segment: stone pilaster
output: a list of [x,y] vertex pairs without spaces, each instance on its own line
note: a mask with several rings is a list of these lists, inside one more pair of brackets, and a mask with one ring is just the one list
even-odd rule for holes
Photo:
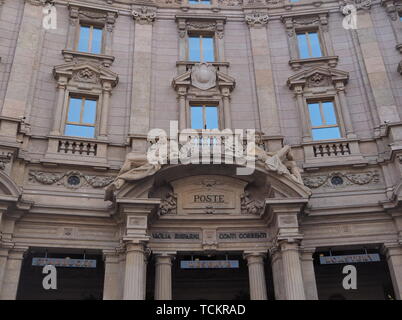
[[29,114],[30,106],[32,102],[32,90],[35,85],[35,73],[37,73],[40,56],[40,51],[42,46],[44,31],[42,26],[43,14],[43,2],[39,1],[25,1],[23,15],[17,40],[16,48],[10,74],[3,107],[1,113],[2,116],[14,118],[21,118]]
[[402,245],[398,244],[385,244],[383,248],[384,253],[385,253],[390,273],[393,285],[395,296],[397,300],[402,300]]
[[0,249],[0,295],[2,291],[2,286],[6,269],[7,264],[8,250],[6,249]]
[[123,300],[145,300],[146,287],[145,286],[144,276],[146,275],[146,257],[144,244],[140,242],[128,242],[126,245],[126,257],[125,272],[124,289]]
[[251,300],[267,300],[267,295],[265,275],[264,264],[264,253],[245,253],[244,257],[247,261],[249,276],[250,296]]
[[251,47],[254,66],[256,88],[261,127],[261,131],[268,136],[280,136],[281,133],[280,128],[279,117],[275,92],[274,88],[273,73],[271,61],[271,57],[268,45],[268,39],[266,27],[268,20],[268,15],[263,12],[254,12],[246,15],[246,22],[250,28]]
[[373,115],[374,119],[379,119],[382,125],[384,121],[395,122],[401,121],[400,120],[392,90],[390,81],[388,77],[386,68],[377,39],[375,30],[369,10],[361,10],[359,12],[357,24],[357,29],[351,31],[356,33],[358,40],[354,45],[360,47],[365,69],[370,87],[377,109],[377,110],[372,111],[378,113]]
[[318,300],[318,296],[316,282],[314,266],[313,261],[314,263],[313,255],[316,249],[309,249],[305,248],[301,250],[300,256],[301,258],[301,263],[302,273],[305,291],[305,295],[307,300]]
[[157,254],[156,256],[155,269],[156,267],[155,274],[155,300],[172,300],[172,260],[173,256],[168,254]]
[[118,253],[114,252],[104,251],[104,256],[105,270],[104,281],[103,300],[120,300],[122,296],[122,288],[120,280],[120,259]]
[[284,241],[280,243],[280,247],[282,252],[283,274],[284,286],[285,288],[286,300],[305,300],[306,298],[305,294],[300,260],[298,248],[299,249],[298,243],[294,242]]
[[[144,7],[133,10],[133,17],[135,21],[134,56],[133,66],[132,93],[130,119],[129,134],[134,137],[142,136],[146,136],[149,130],[150,121],[151,99],[151,78],[152,72],[151,68],[152,48],[152,35],[153,25],[156,15],[155,10],[148,7]],[[145,140],[133,140],[132,147],[134,151],[144,152],[146,147]]]
[[16,299],[21,270],[23,255],[27,248],[23,248],[19,249],[13,249],[9,251],[3,277],[3,282],[0,295],[0,300],[14,300]]

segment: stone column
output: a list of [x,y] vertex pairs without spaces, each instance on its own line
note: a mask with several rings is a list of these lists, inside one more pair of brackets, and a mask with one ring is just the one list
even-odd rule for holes
[[264,253],[246,253],[244,256],[247,261],[248,268],[249,274],[250,298],[252,300],[267,300],[267,295],[265,275],[264,264]]
[[60,135],[61,133],[61,124],[66,93],[67,77],[59,77],[57,87],[57,101],[55,110],[53,116],[53,127],[51,133],[51,135]]
[[283,273],[282,258],[280,250],[276,248],[272,248],[270,252],[271,252],[271,265],[273,278],[275,297],[276,300],[285,300],[284,283],[283,277]]
[[155,271],[155,300],[172,300],[172,260],[173,256],[166,254],[159,254],[156,256]]
[[9,251],[5,269],[2,288],[0,295],[0,300],[15,300],[17,295],[18,286],[19,282],[23,256],[25,249],[14,249]]
[[318,296],[316,282],[314,266],[313,261],[314,263],[313,255],[316,249],[303,249],[301,252],[301,261],[302,273],[305,291],[305,295],[307,300],[318,300]]
[[109,104],[112,86],[109,82],[105,82],[103,85],[103,95],[102,104],[101,119],[100,130],[99,135],[104,138],[108,137],[107,136],[108,125],[109,109]]
[[397,300],[402,300],[402,246],[398,244],[389,245],[384,245],[384,250],[388,264],[389,269],[393,285],[395,296]]
[[[187,89],[184,87],[179,87],[178,90],[179,110],[179,129],[182,130],[186,128],[187,128],[187,123],[186,106],[186,93]],[[190,123],[188,126],[189,127],[190,127]]]
[[144,277],[146,274],[146,270],[144,244],[142,243],[128,242],[126,246],[126,261],[125,272],[124,289],[123,300],[145,300],[145,286]]
[[305,108],[305,104],[303,96],[303,87],[301,86],[295,86],[294,90],[295,92],[298,107],[299,111],[300,118],[302,122],[301,126],[302,128],[302,134],[303,142],[312,140],[312,136],[310,128],[309,121],[310,118],[308,114],[306,114]]
[[298,244],[294,242],[283,241],[280,244],[282,254],[283,272],[283,277],[285,289],[286,299],[289,300],[306,300],[303,281],[301,266],[298,248]]
[[255,73],[255,79],[258,102],[258,105],[260,117],[261,131],[268,136],[278,136],[281,134],[275,90],[272,67],[270,56],[270,51],[268,45],[268,39],[266,27],[268,20],[268,15],[263,12],[255,12],[246,15],[246,21],[250,28],[250,33],[252,54]]
[[[130,117],[129,134],[136,136],[146,136],[149,130],[150,121],[151,99],[151,84],[152,70],[151,66],[152,50],[152,38],[153,22],[156,16],[155,10],[148,7],[133,10],[133,17],[135,21],[134,55],[132,81],[132,93]],[[146,140],[133,143],[133,151],[144,152],[146,147]]]
[[104,252],[105,273],[104,277],[104,281],[103,300],[117,300],[121,299],[122,293],[120,278],[120,261],[118,253],[114,252]]
[[229,88],[223,88],[222,91],[223,106],[224,120],[224,129],[228,128],[229,129],[233,128],[232,127],[232,121],[230,105],[230,92]]
[[347,138],[355,138],[352,122],[351,115],[348,106],[345,94],[345,88],[343,82],[338,82],[335,84],[337,90],[341,109],[342,111],[342,116],[344,123]]
[[41,1],[24,1],[24,9],[18,35],[14,57],[11,69],[3,107],[1,113],[2,116],[15,118],[19,118],[30,114],[26,114],[31,104],[33,91],[37,71],[40,60],[40,53],[43,42],[44,29],[42,25],[43,15],[43,7]]

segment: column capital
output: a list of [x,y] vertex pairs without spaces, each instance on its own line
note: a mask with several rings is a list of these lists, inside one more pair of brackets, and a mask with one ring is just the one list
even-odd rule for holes
[[248,265],[255,263],[263,263],[263,260],[266,256],[266,252],[244,252],[243,257],[243,258],[247,260]]
[[155,10],[145,6],[143,6],[143,7],[132,10],[133,19],[134,19],[136,23],[143,24],[148,24],[152,25],[156,17],[156,12]]
[[245,15],[245,21],[251,29],[252,28],[261,28],[267,25],[267,24],[269,20],[268,14],[266,12],[262,12],[254,11]]
[[402,245],[398,243],[384,243],[382,246],[381,251],[387,258],[391,256],[402,256]]

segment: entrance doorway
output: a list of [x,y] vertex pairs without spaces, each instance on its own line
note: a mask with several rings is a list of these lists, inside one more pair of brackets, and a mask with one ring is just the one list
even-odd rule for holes
[[[26,255],[23,260],[17,296],[17,300],[101,300],[103,296],[104,266],[102,256],[99,252],[69,249],[55,249],[31,248]],[[50,261],[41,259],[46,257],[52,259],[50,263],[64,264],[64,266],[56,266],[57,276],[57,289],[44,290],[42,282],[46,274],[42,273],[44,261]]]
[[[395,299],[392,283],[387,263],[384,256],[380,254],[378,249],[366,249],[361,248],[357,249],[349,249],[323,250],[314,254],[314,266],[319,300],[391,300]],[[356,280],[357,288],[346,290],[343,287],[343,279],[348,275],[341,272],[346,265],[353,265],[356,269]],[[370,262],[348,263],[325,263],[325,259],[320,259],[320,257],[335,257],[327,260],[334,261],[338,259],[344,259],[348,256],[352,259],[359,260],[367,254],[375,258]]]

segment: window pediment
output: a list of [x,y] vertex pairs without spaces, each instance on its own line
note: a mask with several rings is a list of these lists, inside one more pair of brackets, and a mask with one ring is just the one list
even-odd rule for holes
[[75,62],[56,66],[54,69],[54,76],[58,81],[62,78],[68,79],[80,83],[84,83],[96,85],[102,85],[105,83],[109,83],[111,87],[115,87],[118,82],[118,75],[107,68],[89,63],[73,63]]
[[217,69],[213,64],[205,63],[200,63],[194,65],[190,70],[174,78],[172,84],[175,89],[179,87],[188,87],[192,86],[199,89],[205,91],[217,87],[222,88],[227,87],[230,91],[234,89],[235,85],[235,79],[224,73],[217,70]]
[[326,87],[335,85],[337,82],[341,82],[344,86],[348,81],[349,77],[349,73],[347,72],[335,69],[322,67],[316,67],[300,72],[295,75],[290,77],[287,82],[290,89],[293,89],[297,86],[305,87],[309,88],[320,87]]

